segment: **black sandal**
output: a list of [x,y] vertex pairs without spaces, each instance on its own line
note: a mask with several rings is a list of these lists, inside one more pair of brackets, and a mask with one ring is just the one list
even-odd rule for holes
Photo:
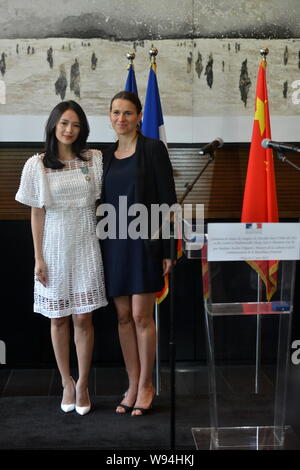
[[151,402],[148,408],[138,407],[134,407],[132,408],[132,412],[137,410],[138,412],[139,410],[141,414],[131,414],[131,416],[143,416],[151,411],[152,411],[153,406],[153,402],[155,398],[156,392],[154,388],[154,394],[153,394]]
[[118,409],[119,407],[124,409],[124,413],[116,410],[116,413],[121,415],[124,414],[129,413],[133,411],[133,408],[134,407],[130,406],[120,403],[117,407]]
[[151,406],[149,408],[135,407],[132,408],[132,411],[140,411],[141,414],[131,414],[131,416],[143,416],[148,413],[152,410],[152,403]]

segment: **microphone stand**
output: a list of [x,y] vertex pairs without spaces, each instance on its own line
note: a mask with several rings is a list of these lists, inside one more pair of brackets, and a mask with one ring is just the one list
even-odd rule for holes
[[188,182],[185,186],[186,188],[186,190],[180,200],[179,203],[181,205],[189,193],[193,188],[196,183],[201,176],[209,165],[214,159],[215,155],[215,152],[210,152],[204,155],[209,155],[208,161],[190,185]]
[[287,159],[285,156],[283,151],[281,150],[277,150],[277,156],[280,161],[285,162],[286,162],[297,170],[300,171],[300,167],[299,167],[295,164]]
[[[175,317],[174,313],[175,299],[175,287],[174,264],[176,259],[175,230],[174,223],[170,231],[171,245],[171,261],[172,261],[170,273],[170,334],[169,339],[170,367],[170,446],[171,450],[175,450],[175,410],[176,412],[175,403],[176,395],[175,372],[176,346],[175,339]],[[198,180],[212,161],[214,160],[215,152],[210,152],[204,155],[209,155],[208,160],[191,184],[187,183],[186,186],[186,190],[178,203],[181,205]]]

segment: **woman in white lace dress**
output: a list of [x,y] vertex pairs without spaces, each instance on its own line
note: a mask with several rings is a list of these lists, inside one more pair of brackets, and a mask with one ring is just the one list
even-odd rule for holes
[[[31,223],[35,257],[34,310],[51,319],[51,338],[58,367],[62,378],[63,394],[61,409],[66,412],[76,409],[79,414],[86,414],[91,407],[88,391],[88,379],[93,350],[94,334],[91,312],[107,304],[104,285],[103,266],[99,244],[96,234],[95,201],[99,199],[102,181],[102,153],[96,150],[86,150],[86,142],[89,132],[89,126],[82,108],[74,101],[60,102],[52,111],[46,125],[45,153],[28,158],[24,166],[19,189],[16,195],[16,200],[31,207]],[[71,315],[73,322],[79,376],[76,385],[70,374],[69,353]]]

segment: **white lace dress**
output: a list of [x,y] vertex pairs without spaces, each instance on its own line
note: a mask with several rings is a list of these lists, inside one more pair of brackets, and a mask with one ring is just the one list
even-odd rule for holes
[[56,170],[44,168],[41,155],[35,155],[28,159],[24,166],[19,189],[16,195],[16,200],[32,207],[45,208],[45,222],[43,238],[43,254],[47,267],[47,284],[45,288],[38,280],[34,284],[34,311],[42,314],[50,318],[64,317],[73,314],[88,313],[103,306],[107,305],[104,283],[103,266],[99,243],[96,233],[95,201],[100,195],[102,180],[102,155],[100,151],[94,150],[87,150],[84,155],[89,161],[82,161],[77,158],[71,161],[65,162],[65,168]]

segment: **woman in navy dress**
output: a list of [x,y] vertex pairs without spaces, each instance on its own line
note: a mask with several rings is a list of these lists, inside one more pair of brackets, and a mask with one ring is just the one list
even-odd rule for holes
[[116,409],[117,413],[131,412],[132,416],[140,416],[150,409],[155,393],[155,388],[152,382],[152,374],[155,357],[156,331],[153,316],[153,312],[156,293],[161,290],[164,284],[164,275],[170,271],[171,265],[169,240],[158,240],[155,244],[155,250],[148,239],[139,238],[135,239],[120,234],[131,222],[130,216],[125,222],[122,218],[132,204],[137,203],[143,204],[150,214],[152,204],[167,204],[171,207],[176,201],[175,187],[171,165],[166,147],[161,141],[144,137],[138,129],[142,116],[142,108],[138,96],[130,92],[122,91],[113,97],[110,108],[110,117],[112,125],[119,140],[104,152],[103,185],[101,203],[109,203],[117,210],[116,239],[108,238],[101,241],[107,295],[113,298],[118,317],[119,337],[129,381],[128,389],[123,399]]

